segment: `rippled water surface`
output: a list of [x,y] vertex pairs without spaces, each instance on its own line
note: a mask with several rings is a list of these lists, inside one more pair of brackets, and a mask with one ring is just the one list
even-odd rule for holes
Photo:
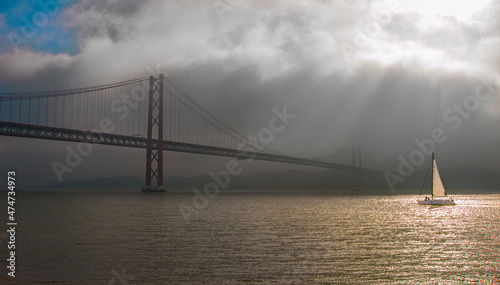
[[[50,191],[17,193],[17,276],[14,283],[55,282],[59,284],[479,284],[499,284],[500,222],[500,195],[461,195],[454,198],[459,205],[442,207],[420,206],[416,204],[416,196],[336,196],[327,191],[223,191],[196,212],[191,212],[187,223],[180,213],[179,205],[193,206],[193,193],[146,194],[128,190],[117,192]],[[1,236],[1,282],[6,280],[6,236]]]

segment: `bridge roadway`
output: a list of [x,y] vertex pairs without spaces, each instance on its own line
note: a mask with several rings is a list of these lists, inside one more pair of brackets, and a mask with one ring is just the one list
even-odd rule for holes
[[[0,121],[0,135],[1,135],[54,140],[108,145],[141,148],[157,148],[157,140],[150,141],[146,138],[102,133],[40,126],[16,123],[4,122]],[[239,150],[194,144],[176,142],[165,140],[163,141],[164,150],[169,151],[192,153],[202,154],[226,157],[233,157],[239,159],[252,159],[256,160],[278,162],[292,164],[303,165],[342,170],[349,171],[359,171],[364,173],[381,174],[380,171],[321,161],[260,152],[247,150]]]

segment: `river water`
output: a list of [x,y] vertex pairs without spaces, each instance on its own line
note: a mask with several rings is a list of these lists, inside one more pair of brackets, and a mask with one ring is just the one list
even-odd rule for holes
[[[500,280],[500,194],[488,195],[461,195],[454,197],[458,205],[438,207],[417,205],[415,195],[373,196],[339,196],[327,191],[223,191],[201,204],[192,192],[144,193],[135,190],[109,191],[54,190],[50,191],[18,191],[16,198],[16,278],[7,278],[7,235],[0,234],[1,260],[0,283],[13,284],[51,283],[62,284],[498,284]],[[198,209],[180,214],[179,205],[186,209]]]

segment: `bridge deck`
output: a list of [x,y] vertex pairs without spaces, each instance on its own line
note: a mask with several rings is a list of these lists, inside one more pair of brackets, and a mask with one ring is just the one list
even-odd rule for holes
[[[83,131],[59,128],[4,122],[0,122],[0,135],[46,139],[64,141],[89,143],[118,146],[141,148],[157,148],[157,141],[139,137],[118,135],[87,131]],[[327,162],[287,156],[246,150],[240,150],[209,146],[163,140],[163,150],[169,151],[193,153],[236,158],[241,159],[250,159],[311,166],[349,171],[359,171],[364,173],[381,174],[381,172],[374,170]]]

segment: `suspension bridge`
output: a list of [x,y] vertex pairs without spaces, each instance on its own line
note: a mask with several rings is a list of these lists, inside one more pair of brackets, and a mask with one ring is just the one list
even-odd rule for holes
[[360,152],[353,151],[353,166],[325,161],[288,156],[271,149],[262,143],[250,139],[223,122],[184,92],[169,79],[161,74],[110,84],[90,87],[51,91],[0,94],[0,135],[74,142],[98,144],[146,149],[145,184],[143,191],[165,191],[163,180],[163,151],[170,151],[277,162],[342,170],[353,172],[353,178],[360,173],[380,174],[382,172],[361,167]]

